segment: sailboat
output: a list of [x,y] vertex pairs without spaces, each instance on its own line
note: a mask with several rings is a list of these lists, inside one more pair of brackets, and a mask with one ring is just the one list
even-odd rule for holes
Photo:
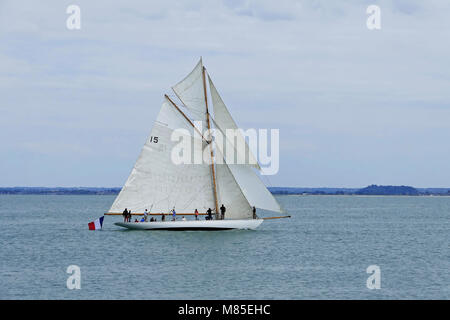
[[[137,160],[126,182],[106,215],[121,215],[125,208],[131,210],[133,215],[143,215],[146,209],[150,209],[149,216],[163,216],[167,219],[139,222],[118,222],[114,224],[128,229],[145,230],[208,230],[255,229],[265,220],[254,213],[254,208],[278,212],[283,212],[282,208],[255,172],[261,169],[250,149],[242,133],[237,134],[235,142],[244,145],[248,160],[243,164],[232,164],[227,162],[224,148],[202,132],[200,127],[210,130],[212,127],[224,133],[227,129],[239,130],[237,126],[214,85],[201,60],[189,74],[172,88],[176,96],[171,98],[166,94],[157,118]],[[191,140],[195,152],[202,152],[206,149],[210,156],[210,163],[186,163],[176,164],[171,158],[172,151],[178,142],[171,139],[174,131],[180,129],[189,133],[186,138]],[[186,220],[184,216],[193,217],[196,209],[200,218]],[[223,219],[219,208],[222,204],[227,210]],[[202,219],[208,209],[211,209],[209,219]],[[213,115],[210,111],[211,103],[213,108]],[[176,216],[170,211],[176,209]],[[233,149],[233,143],[229,143]]]

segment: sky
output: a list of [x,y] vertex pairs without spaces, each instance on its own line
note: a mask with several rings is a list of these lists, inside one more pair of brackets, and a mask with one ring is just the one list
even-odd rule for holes
[[[240,128],[280,129],[280,168],[278,174],[262,178],[266,185],[300,187],[363,187],[370,184],[407,185],[418,187],[450,187],[450,0],[342,1],[315,0],[241,1],[160,1],[46,0],[42,1],[0,0],[0,186],[94,186],[119,187],[123,185],[135,162],[157,115],[166,92],[193,69],[200,56],[227,106]],[[81,30],[68,30],[66,8],[73,3],[81,8]],[[368,5],[377,4],[381,10],[381,30],[369,30],[366,25]]]

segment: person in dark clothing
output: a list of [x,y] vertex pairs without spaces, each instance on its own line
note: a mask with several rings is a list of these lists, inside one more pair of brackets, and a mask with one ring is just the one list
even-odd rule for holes
[[212,212],[211,208],[208,208],[207,212],[208,216],[207,215],[206,220],[212,220]]
[[128,222],[131,222],[132,214],[131,215],[131,210],[128,210]]
[[161,221],[165,221],[165,214],[162,214],[162,216]]
[[223,220],[225,216],[226,209],[222,203],[222,206],[220,208],[221,215],[221,219]]
[[256,209],[254,205],[252,209],[253,213],[253,219],[257,219],[256,210]]
[[124,218],[124,222],[127,222],[128,216],[128,212],[126,207],[122,214]]

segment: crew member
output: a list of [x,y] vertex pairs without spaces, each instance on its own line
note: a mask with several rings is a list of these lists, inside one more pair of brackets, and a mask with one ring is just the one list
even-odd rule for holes
[[226,209],[222,203],[222,206],[220,207],[221,215],[221,219],[223,220],[225,216]]
[[208,208],[207,212],[208,216],[207,215],[206,220],[212,220],[212,212],[211,208]]
[[127,208],[126,207],[122,214],[124,218],[124,222],[127,222],[128,214]]
[[175,207],[173,207],[172,212],[172,218],[173,216],[172,220],[175,221],[176,221],[176,212]]

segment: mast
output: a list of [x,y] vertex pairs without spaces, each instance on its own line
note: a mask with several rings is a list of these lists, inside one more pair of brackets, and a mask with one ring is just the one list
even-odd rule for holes
[[[218,204],[217,190],[215,172],[214,161],[214,157],[212,143],[209,144],[210,147],[211,163],[211,170],[213,181],[214,198],[215,202],[216,217],[216,221],[219,217]],[[203,86],[204,90],[204,94],[206,109],[206,113],[207,125],[209,132],[211,132],[210,117],[208,109],[207,93],[206,84],[205,72],[205,68],[203,65],[202,72]]]

